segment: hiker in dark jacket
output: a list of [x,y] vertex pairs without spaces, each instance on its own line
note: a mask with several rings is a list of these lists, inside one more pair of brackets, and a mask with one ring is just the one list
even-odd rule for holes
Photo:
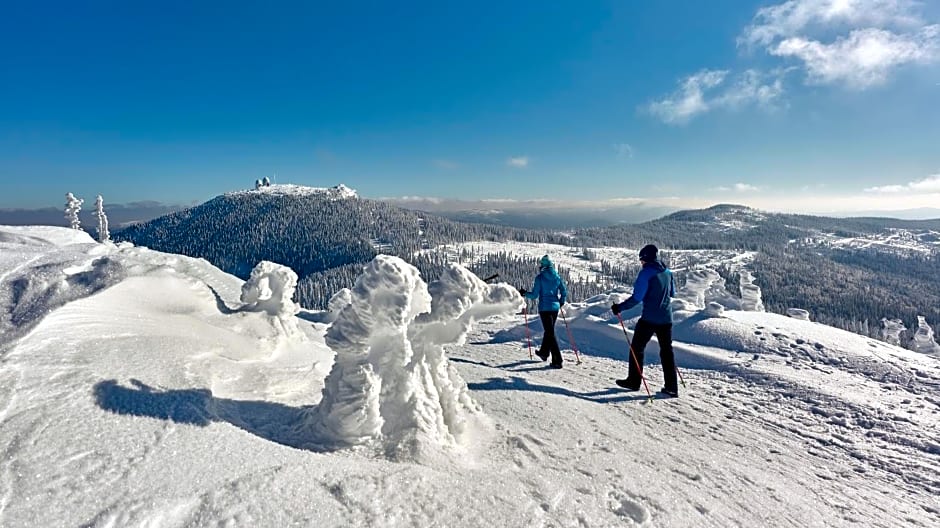
[[664,386],[660,392],[668,396],[678,397],[677,375],[672,342],[672,326],[673,322],[671,300],[675,295],[675,284],[673,274],[658,258],[658,248],[651,244],[640,249],[639,257],[643,265],[636,279],[632,295],[627,300],[612,305],[611,310],[616,315],[641,303],[643,304],[642,315],[636,325],[631,345],[636,361],[629,360],[628,378],[615,380],[618,386],[631,390],[639,390],[642,380],[642,369],[644,362],[644,350],[655,332],[659,343],[661,362],[664,373]]
[[540,319],[544,330],[543,338],[537,354],[543,361],[548,359],[550,353],[552,360],[549,367],[556,368],[562,368],[562,356],[555,335],[554,328],[560,308],[564,305],[567,299],[567,289],[562,278],[558,274],[548,255],[544,255],[540,260],[540,272],[535,278],[532,291],[527,291],[524,287],[518,290],[526,299],[538,299],[538,307]]

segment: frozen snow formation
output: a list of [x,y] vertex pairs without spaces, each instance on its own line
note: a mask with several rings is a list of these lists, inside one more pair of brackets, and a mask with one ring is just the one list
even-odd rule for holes
[[336,352],[335,364],[325,381],[322,400],[310,418],[314,441],[340,446],[372,444],[393,460],[424,460],[445,448],[465,445],[475,430],[471,423],[485,424],[481,410],[470,396],[465,382],[449,364],[444,354],[443,345],[463,342],[474,321],[490,315],[515,312],[521,301],[518,293],[506,284],[488,285],[464,268],[452,264],[438,280],[426,285],[416,268],[397,257],[380,255],[367,265],[350,293],[350,300],[327,331],[326,344]]
[[925,317],[918,315],[918,327],[914,334],[911,347],[914,351],[927,354],[935,354],[940,355],[940,347],[934,338],[934,333],[932,329],[926,321]]
[[797,308],[788,308],[786,311],[786,315],[792,318],[801,320],[810,321],[810,315],[808,311],[803,309]]
[[339,313],[348,305],[352,302],[351,292],[349,288],[342,288],[329,299],[327,307],[327,322],[331,322],[335,320]]
[[298,311],[298,307],[293,300],[298,278],[296,273],[288,267],[269,261],[261,261],[253,269],[248,279],[242,286],[240,301],[244,304],[242,311],[265,312],[270,315],[284,318],[293,317]]
[[717,317],[722,315],[725,309],[725,307],[719,303],[715,302],[709,302],[705,309],[705,312],[708,316]]
[[906,330],[904,323],[899,319],[892,319],[882,318],[882,336],[884,341],[893,345],[900,346],[901,336]]
[[765,310],[762,300],[762,293],[753,276],[749,271],[743,270],[740,273],[741,310],[746,311],[755,311],[762,312]]

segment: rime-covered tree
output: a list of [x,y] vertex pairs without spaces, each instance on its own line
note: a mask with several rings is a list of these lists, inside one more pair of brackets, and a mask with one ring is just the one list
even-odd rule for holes
[[263,186],[270,186],[271,184],[269,177],[264,177],[262,181]]
[[80,230],[81,228],[81,223],[78,216],[81,209],[81,205],[83,204],[83,199],[77,198],[70,191],[66,196],[66,201],[64,213],[66,219],[69,223],[70,228]]
[[95,206],[96,208],[96,216],[98,220],[98,226],[97,230],[98,234],[98,240],[102,243],[110,241],[110,236],[108,220],[103,207],[103,199],[101,195],[97,195]]

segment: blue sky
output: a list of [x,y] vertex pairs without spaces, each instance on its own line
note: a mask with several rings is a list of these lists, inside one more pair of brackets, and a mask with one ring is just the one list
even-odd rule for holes
[[179,203],[200,202],[276,172],[278,181],[325,187],[344,183],[370,198],[411,196],[472,199],[553,200],[589,205],[613,199],[690,206],[729,201],[774,210],[896,209],[940,204],[940,3],[893,0],[821,0],[688,2],[309,2],[260,4],[232,2],[18,2],[5,7],[0,27],[0,173],[0,207],[58,206],[67,192],[117,203],[145,200]]

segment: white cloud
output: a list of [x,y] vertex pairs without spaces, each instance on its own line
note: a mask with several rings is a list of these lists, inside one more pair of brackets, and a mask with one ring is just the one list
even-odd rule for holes
[[861,89],[884,83],[893,69],[909,63],[927,63],[937,58],[940,47],[940,25],[931,25],[914,34],[896,34],[886,30],[871,28],[856,30],[830,44],[798,37],[785,39],[768,51],[773,55],[796,58],[802,61],[807,73],[807,84],[826,84],[843,83],[850,88]]
[[631,145],[626,143],[619,143],[614,145],[614,149],[616,152],[618,157],[625,158],[633,158],[634,154],[634,151]]
[[458,168],[459,164],[453,161],[444,159],[437,159],[432,161],[433,165],[439,169],[448,170],[453,170]]
[[526,156],[520,156],[518,157],[512,157],[507,160],[507,165],[518,168],[525,168],[529,165],[530,159]]
[[768,74],[751,68],[738,75],[730,85],[724,85],[729,70],[702,70],[684,79],[677,91],[662,100],[651,103],[646,110],[666,123],[680,125],[688,122],[695,117],[718,108],[737,110],[752,105],[768,109],[773,108],[775,103],[784,93],[782,77],[786,70],[777,70]]
[[756,186],[750,184],[738,182],[731,186],[720,186],[715,188],[714,190],[724,192],[736,192],[741,193],[756,192],[760,190],[760,188]]
[[887,28],[914,28],[924,25],[923,21],[915,12],[918,3],[908,0],[791,0],[781,4],[760,8],[754,17],[751,25],[747,26],[738,40],[739,46],[769,45],[776,41],[806,33],[832,28],[860,28],[864,27]]
[[387,201],[398,203],[419,203],[438,204],[444,201],[440,198],[436,197],[410,196],[395,197],[379,197],[378,200]]
[[783,95],[782,72],[771,73],[769,80],[767,75],[752,69],[742,73],[731,87],[715,99],[712,106],[729,108],[736,110],[752,104],[765,108],[773,108],[777,100]]
[[911,193],[940,194],[940,174],[935,174],[926,178],[901,185],[896,184],[866,188],[864,192],[875,193],[893,194],[900,193]]
[[681,88],[663,100],[651,103],[648,108],[650,113],[671,124],[684,124],[696,116],[709,110],[709,104],[706,102],[704,92],[721,84],[729,72],[726,70],[703,70],[682,80]]
[[806,73],[806,84],[838,84],[855,89],[862,89],[885,83],[894,69],[907,64],[928,63],[940,57],[940,25],[927,23],[917,12],[920,2],[909,0],[792,0],[760,9],[738,38],[738,45],[746,47],[763,46],[771,56],[797,59]]

